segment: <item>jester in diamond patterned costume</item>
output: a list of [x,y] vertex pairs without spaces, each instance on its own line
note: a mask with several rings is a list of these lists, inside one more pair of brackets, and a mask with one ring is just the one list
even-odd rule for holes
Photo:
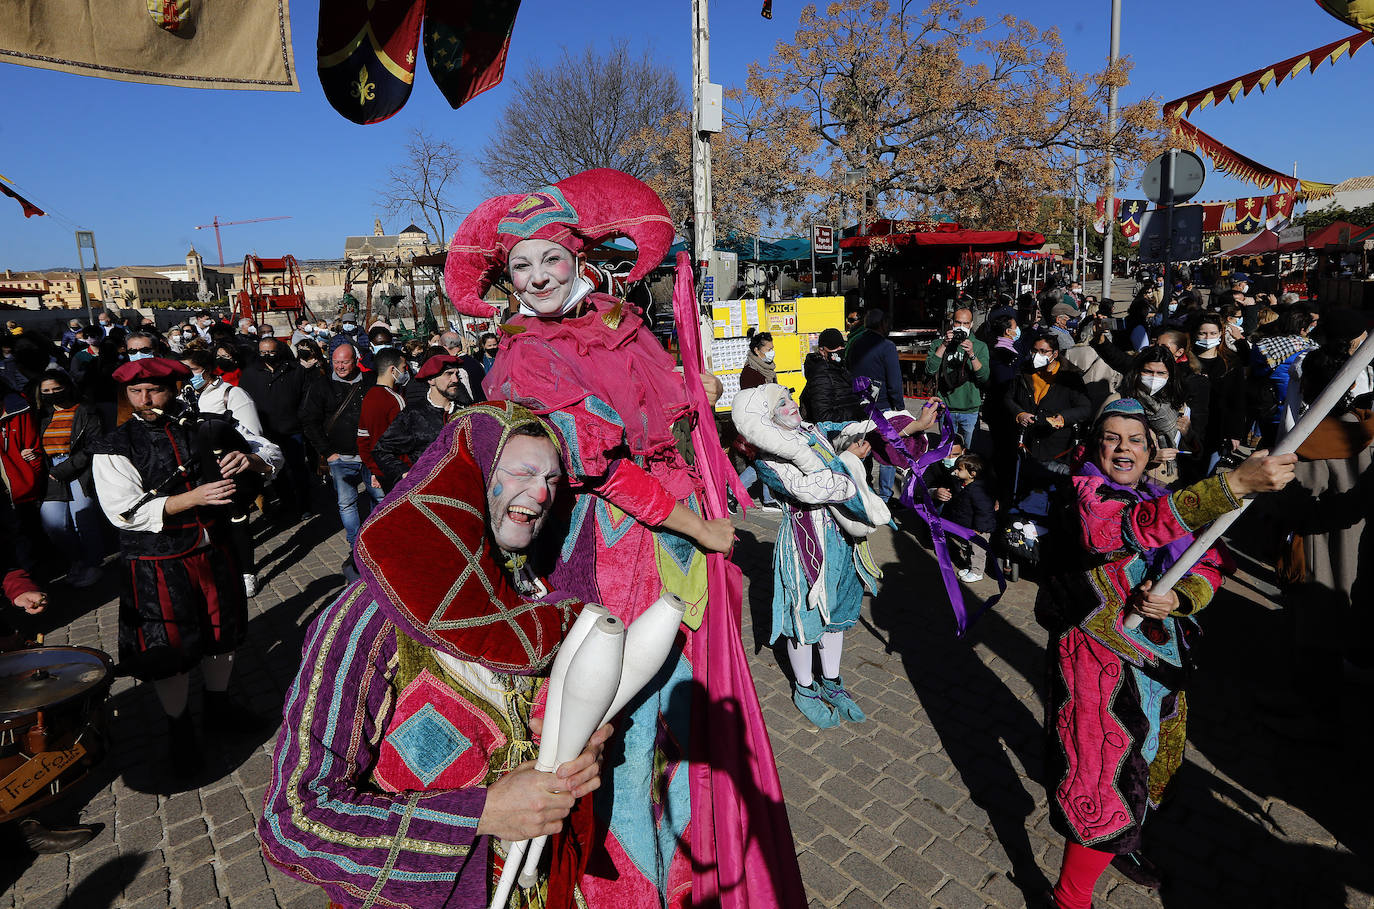
[[[728,519],[703,519],[701,480],[683,453],[694,415],[682,376],[635,307],[595,290],[583,273],[583,251],[612,236],[627,236],[638,246],[638,260],[626,279],[637,282],[661,262],[673,242],[674,228],[665,206],[648,186],[624,173],[600,168],[530,193],[496,197],[478,206],[461,225],[450,244],[445,276],[449,296],[466,315],[491,318],[497,311],[482,298],[495,281],[508,281],[520,312],[502,326],[499,354],[483,385],[488,397],[516,401],[550,420],[566,441],[562,456],[574,496],[553,583],[630,623],[666,590],[687,601],[686,632],[659,678],[620,715],[595,813],[603,839],[580,885],[590,906],[614,908],[691,905],[695,867],[741,868],[744,844],[720,835],[710,855],[690,855],[695,823],[726,824],[732,813],[720,801],[734,797],[712,789],[707,772],[708,712],[744,702],[719,673],[708,675],[706,551],[728,552],[734,536]],[[737,787],[781,796],[775,766],[748,754]],[[727,874],[736,900],[761,884]],[[789,830],[757,831],[790,846]]]
[[[551,861],[535,886],[516,891],[506,909],[580,906],[577,886],[593,840],[591,800],[577,797],[591,790],[597,744],[560,769],[558,778],[534,771],[533,715],[541,712],[541,680],[582,601],[554,591],[533,570],[525,554],[547,515],[560,479],[559,440],[546,423],[516,404],[488,403],[461,411],[361,529],[355,555],[362,577],[311,624],[300,669],[288,697],[259,832],[265,857],[284,872],[323,887],[333,907],[385,906],[400,909],[475,909],[487,906],[504,861],[498,843],[554,832]],[[592,743],[610,733],[604,726]]]

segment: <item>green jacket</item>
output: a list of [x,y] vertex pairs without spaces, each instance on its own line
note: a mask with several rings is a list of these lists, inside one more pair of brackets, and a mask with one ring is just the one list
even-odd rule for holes
[[[952,412],[975,412],[979,410],[983,401],[983,389],[990,379],[990,355],[986,344],[977,338],[971,338],[975,358],[980,366],[972,375],[972,381],[965,382],[948,393],[939,393],[940,397]],[[935,351],[944,342],[941,337],[931,343],[926,362],[926,373],[930,376],[936,376],[943,365],[943,360],[935,356]]]

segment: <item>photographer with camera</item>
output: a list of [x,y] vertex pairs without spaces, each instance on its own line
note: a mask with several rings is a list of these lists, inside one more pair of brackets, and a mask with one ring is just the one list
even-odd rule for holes
[[972,336],[972,311],[962,307],[953,313],[951,322],[942,339],[934,343],[926,361],[927,374],[936,377],[938,395],[946,406],[965,447],[970,447],[983,401],[983,390],[988,384],[991,373],[991,360],[986,344]]

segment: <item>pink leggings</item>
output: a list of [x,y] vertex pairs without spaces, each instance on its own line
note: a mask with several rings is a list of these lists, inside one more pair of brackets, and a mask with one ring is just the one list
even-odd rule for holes
[[1054,889],[1054,898],[1059,909],[1090,909],[1094,887],[1101,874],[1114,858],[1114,854],[1092,849],[1066,839],[1059,880]]

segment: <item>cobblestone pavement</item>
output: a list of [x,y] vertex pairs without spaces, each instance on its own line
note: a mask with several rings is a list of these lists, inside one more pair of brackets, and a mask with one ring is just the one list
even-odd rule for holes
[[[870,720],[820,732],[795,712],[782,659],[767,643],[774,514],[758,513],[741,525],[737,555],[747,577],[744,635],[779,765],[807,891],[813,907],[1020,907],[1056,875],[1062,841],[1050,830],[1039,773],[1042,749],[1039,689],[1045,636],[1031,618],[1034,583],[1024,579],[959,642],[932,559],[911,530],[876,534],[873,547],[887,578],[846,640],[845,678]],[[1364,735],[1343,745],[1299,745],[1277,736],[1261,721],[1256,692],[1276,687],[1283,615],[1268,605],[1265,583],[1243,570],[1206,614],[1207,648],[1192,691],[1191,746],[1170,801],[1148,827],[1152,852],[1173,877],[1160,895],[1138,889],[1109,871],[1098,886],[1097,905],[1117,907],[1374,906],[1374,853],[1366,821],[1371,804],[1368,707],[1346,699],[1346,723]],[[126,678],[116,681],[110,701],[112,754],[49,820],[81,819],[105,825],[96,840],[73,855],[31,857],[11,838],[0,845],[0,906],[30,909],[195,909],[201,907],[320,909],[323,894],[264,866],[253,831],[269,776],[270,742],[206,737],[208,767],[188,788],[176,784],[160,764],[166,727],[150,690]],[[258,525],[263,592],[252,602],[248,643],[238,655],[235,688],[264,714],[278,712],[295,670],[304,629],[314,613],[342,588],[343,535],[328,517],[274,535]],[[48,641],[115,649],[116,615],[112,585],[75,594],[55,584],[53,612],[28,630],[48,632]],[[983,596],[996,588],[985,580],[973,586]],[[1260,569],[1241,554],[1241,568]]]

